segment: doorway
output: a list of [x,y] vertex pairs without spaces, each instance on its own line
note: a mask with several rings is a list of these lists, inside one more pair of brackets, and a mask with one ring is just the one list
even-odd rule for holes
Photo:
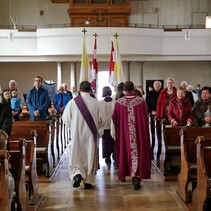
[[115,95],[116,93],[113,86],[109,83],[109,72],[107,71],[99,71],[98,74],[98,83],[97,96],[98,100],[102,100],[103,99],[102,94],[102,88],[106,86],[109,86],[110,87],[112,91],[112,95]]

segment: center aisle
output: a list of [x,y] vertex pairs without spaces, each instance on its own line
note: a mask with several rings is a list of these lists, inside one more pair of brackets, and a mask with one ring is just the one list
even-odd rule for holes
[[152,167],[152,180],[143,180],[141,183],[141,189],[135,192],[132,188],[131,178],[126,178],[126,182],[124,183],[119,182],[116,175],[117,173],[112,162],[111,165],[107,165],[103,159],[100,160],[100,169],[97,173],[94,188],[90,190],[84,190],[84,186],[82,182],[80,187],[76,189],[72,187],[72,183],[69,178],[68,169],[67,171],[70,149],[68,147],[63,157],[59,167],[51,183],[41,183],[39,192],[43,192],[44,197],[37,211],[48,210],[71,211],[123,211],[139,211],[137,210],[146,211],[182,211],[187,209],[181,202],[174,188],[176,184],[175,182],[166,183],[153,166]]

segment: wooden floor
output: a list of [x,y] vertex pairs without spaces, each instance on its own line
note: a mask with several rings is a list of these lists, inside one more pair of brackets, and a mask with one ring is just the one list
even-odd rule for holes
[[135,192],[132,188],[131,178],[127,178],[125,183],[121,183],[116,176],[117,173],[112,162],[111,165],[107,165],[103,159],[100,160],[100,169],[97,173],[93,190],[84,190],[83,184],[78,188],[73,188],[67,170],[70,150],[68,147],[59,166],[52,180],[50,183],[40,183],[40,187],[39,192],[44,194],[43,199],[37,210],[40,211],[44,210],[75,211],[116,211],[169,211],[179,211],[188,210],[184,204],[181,201],[176,192],[176,182],[165,182],[156,169],[152,166],[151,180],[142,180],[141,185],[141,189]]

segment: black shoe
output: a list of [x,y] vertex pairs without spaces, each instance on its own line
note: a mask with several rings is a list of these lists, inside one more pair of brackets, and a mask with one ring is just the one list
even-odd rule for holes
[[106,157],[108,158],[105,158],[105,162],[107,163],[111,163],[111,161],[110,157]]
[[82,179],[82,176],[79,174],[78,174],[74,176],[73,179],[74,183],[73,181],[73,187],[75,188],[79,187]]
[[132,179],[133,189],[135,190],[139,190],[141,188],[140,183],[141,183],[141,179],[138,177],[133,177]]
[[116,164],[116,162],[114,162],[114,167],[116,171],[118,168]]
[[92,189],[93,187],[93,185],[89,183],[84,183],[84,189],[88,190],[86,189]]

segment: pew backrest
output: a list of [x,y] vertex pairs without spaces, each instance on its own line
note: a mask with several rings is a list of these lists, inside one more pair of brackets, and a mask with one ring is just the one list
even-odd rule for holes
[[37,136],[37,147],[42,147],[48,145],[49,137],[49,125],[47,121],[17,121],[13,122],[13,125],[10,137],[10,140],[16,140],[20,138],[31,139],[31,132],[32,130],[36,130]]
[[176,127],[172,127],[169,125],[163,125],[162,130],[162,138],[167,146],[180,146],[180,138],[179,131],[180,133],[180,128]]
[[210,160],[211,156],[211,138],[207,139],[203,136],[199,136],[196,141],[197,147],[197,164],[201,165],[202,171],[208,178],[209,179],[211,179],[211,164]]
[[197,186],[195,190],[193,192],[193,203],[194,211],[210,210],[211,209],[209,201],[211,200],[211,186],[210,182],[211,176],[211,164],[210,160],[211,154],[211,139],[205,139],[204,136],[199,136],[196,141],[197,149]]
[[6,156],[5,156],[7,152],[6,150],[0,150],[0,210],[10,211],[9,210],[9,205],[8,188],[8,170],[8,160]]
[[[10,151],[11,159],[10,157],[11,168],[11,172],[15,181],[15,193],[16,191],[15,197],[18,208],[19,209],[24,210],[28,210],[29,202],[28,195],[26,190],[25,181],[25,165],[26,145],[25,140],[26,139],[23,138],[19,139],[19,142],[13,142],[10,146]],[[17,150],[17,146],[19,146],[19,150]]]
[[183,128],[180,130],[181,146],[185,145],[184,146],[184,151],[186,158],[189,163],[196,163],[196,144],[195,142],[197,137],[202,135],[206,138],[211,138],[211,128],[204,128],[194,127],[190,127],[188,128]]

